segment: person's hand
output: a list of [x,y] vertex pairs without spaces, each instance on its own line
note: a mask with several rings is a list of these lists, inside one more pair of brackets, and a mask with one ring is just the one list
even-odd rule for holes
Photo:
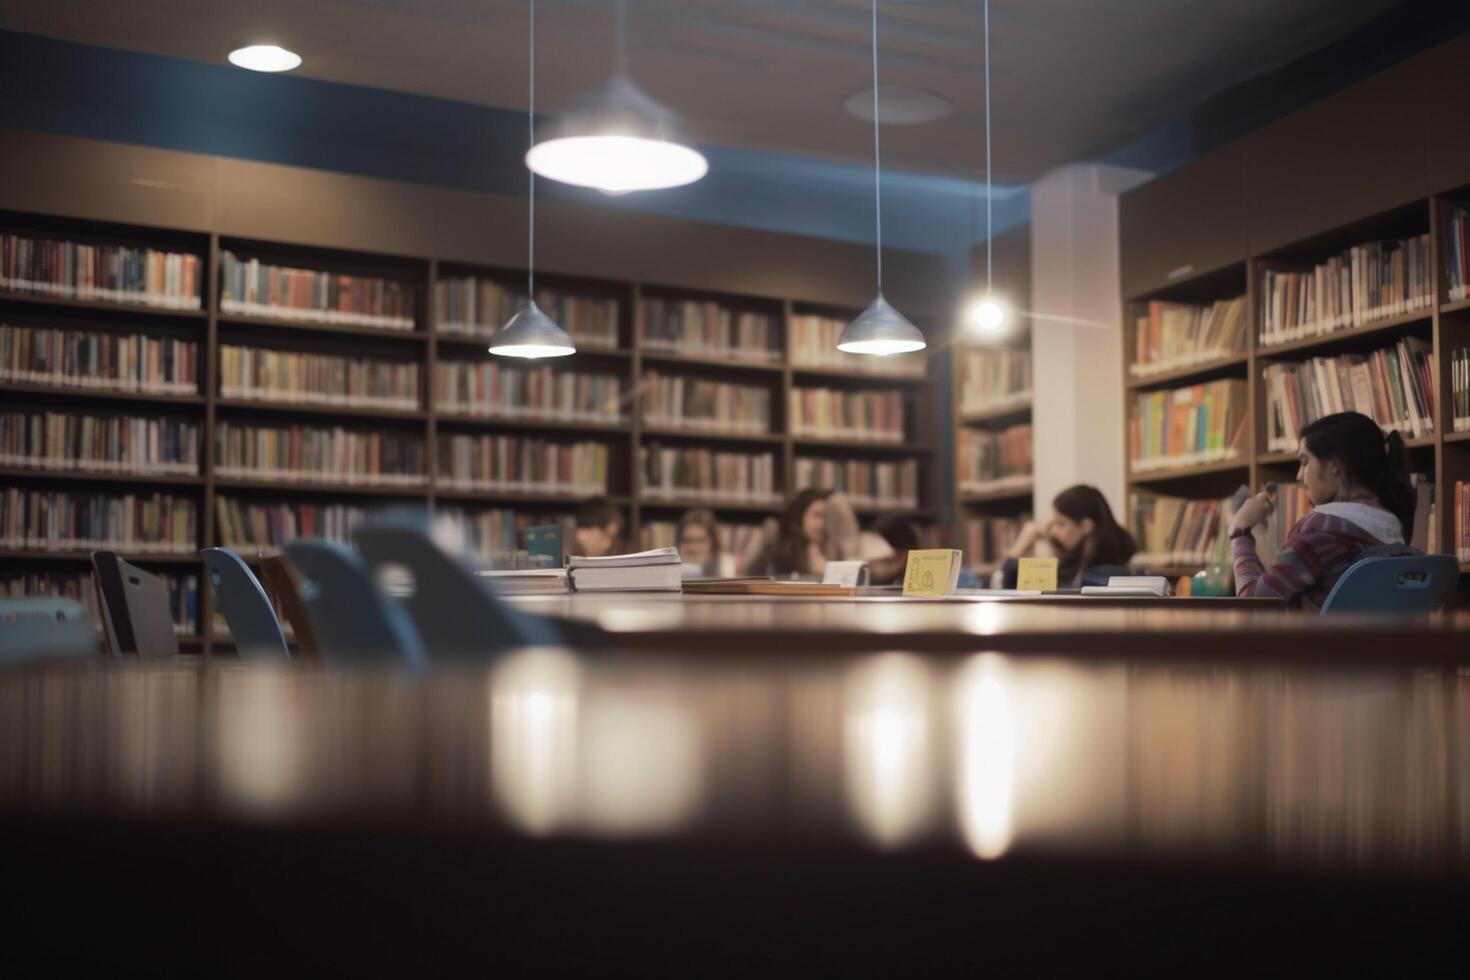
[[1246,530],[1266,523],[1274,508],[1271,494],[1262,492],[1246,500],[1237,511],[1231,521],[1229,528],[1229,534],[1233,535],[1238,531]]
[[1008,557],[1014,558],[1023,556],[1030,552],[1042,535],[1042,528],[1036,521],[1032,520],[1026,522],[1022,527],[1016,539],[1008,553]]

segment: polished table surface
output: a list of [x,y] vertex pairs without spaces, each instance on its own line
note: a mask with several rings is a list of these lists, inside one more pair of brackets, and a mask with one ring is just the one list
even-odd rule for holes
[[[1340,959],[1360,967],[1409,943],[1420,958],[1458,948],[1470,870],[1470,674],[1409,653],[1376,663],[1273,663],[996,654],[729,655],[703,650],[585,655],[536,648],[476,668],[411,674],[193,662],[77,664],[0,673],[0,822],[12,843],[0,887],[13,950],[80,963],[148,955],[216,974],[268,972],[282,955],[338,971],[398,967],[432,971],[435,958],[464,951],[480,969],[677,962],[683,975],[714,969],[1018,968],[1119,956],[1135,974],[1155,956],[1173,972],[1230,964],[1260,944],[1296,943],[1271,962],[1306,970]],[[37,939],[59,920],[86,943]],[[169,921],[168,945],[154,943],[158,921]]]

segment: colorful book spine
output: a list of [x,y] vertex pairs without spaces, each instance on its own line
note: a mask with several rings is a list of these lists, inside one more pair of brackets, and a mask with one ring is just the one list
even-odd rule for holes
[[216,498],[217,534],[224,545],[242,551],[257,552],[264,549],[276,549],[297,538],[320,538],[349,545],[352,530],[368,520],[368,512],[361,508],[335,504],[267,502],[221,495]]
[[1031,424],[1017,424],[998,431],[962,429],[957,433],[956,452],[956,466],[962,491],[968,493],[987,493],[1019,488],[1029,484],[1033,471],[1033,432]]
[[380,409],[415,410],[420,408],[419,364],[275,350],[225,344],[220,346],[220,393],[222,397],[263,402]]
[[1130,499],[1132,532],[1139,549],[1132,560],[1132,564],[1151,567],[1164,566],[1204,566],[1212,560],[1221,534],[1232,514],[1229,500],[1193,499],[1137,492]]
[[967,567],[976,572],[991,572],[1002,563],[1010,549],[1019,537],[1023,525],[1030,520],[1029,514],[1018,517],[970,517],[964,519],[961,529],[961,544]]
[[686,500],[706,504],[775,505],[782,499],[775,487],[775,457],[773,453],[748,453],[715,451],[701,448],[669,447],[653,444],[640,448],[639,456],[643,497],[661,500]]
[[1140,393],[1134,399],[1130,422],[1130,466],[1136,472],[1230,461],[1240,456],[1248,414],[1245,380],[1222,379],[1217,381],[1170,390]]
[[[90,573],[64,572],[58,573],[40,572],[0,578],[0,594],[15,597],[46,597],[69,598],[82,603],[93,626],[101,633],[104,627],[96,589]],[[198,635],[198,607],[199,584],[197,575],[184,575],[156,572],[166,591],[175,633],[181,636]]]
[[1246,349],[1247,327],[1246,297],[1241,296],[1204,306],[1150,300],[1145,314],[1135,321],[1134,350],[1130,371],[1134,376],[1145,377],[1222,358],[1244,355]]
[[167,395],[198,395],[198,349],[195,342],[163,338],[0,324],[0,381],[98,390]]
[[376,486],[420,486],[427,483],[424,440],[420,434],[298,425],[280,426],[254,425],[221,420],[216,423],[214,474],[221,478]]
[[645,349],[690,355],[770,362],[780,361],[781,357],[775,319],[767,314],[732,310],[713,302],[681,301],[650,297],[643,300],[639,325],[640,343]]
[[795,388],[789,392],[789,414],[793,435],[823,438],[836,438],[883,443],[902,443],[905,438],[905,408],[902,393],[898,391],[852,391],[822,388]]
[[843,492],[854,506],[869,508],[917,509],[919,505],[919,468],[916,460],[885,462],[807,458],[796,458],[795,463],[797,488],[813,487]]
[[655,371],[645,371],[643,378],[643,404],[644,420],[649,426],[720,433],[763,434],[770,431],[771,394],[768,388],[666,375]]
[[924,354],[916,353],[879,357],[846,353],[837,349],[838,339],[847,325],[847,320],[814,315],[797,315],[790,318],[792,364],[799,368],[833,369],[858,374],[868,374],[907,377],[922,377],[927,367]]
[[[449,335],[488,339],[527,304],[525,293],[510,289],[495,280],[473,276],[440,278],[435,284],[436,330]],[[581,346],[611,349],[618,347],[619,304],[617,299],[569,295],[539,289],[536,298],[539,308],[565,329]]]
[[115,550],[126,553],[173,554],[194,554],[199,546],[196,502],[166,494],[118,494],[27,490],[11,486],[0,493],[0,547],[18,550],[67,551]]
[[199,475],[200,425],[183,419],[100,416],[59,412],[0,411],[0,466],[86,472],[143,475]]
[[567,443],[516,436],[441,434],[437,442],[438,462],[436,485],[445,489],[494,492],[498,491],[592,496],[607,493],[609,450],[607,444],[595,442]]
[[414,292],[409,284],[378,277],[368,277],[273,265],[254,258],[242,259],[226,250],[221,256],[221,312],[232,315],[287,319],[326,324],[360,326],[406,331],[415,329]]
[[0,236],[0,290],[49,296],[77,301],[125,303],[172,310],[197,310],[201,308],[200,260],[198,255],[112,245],[98,245],[4,234]]
[[1355,411],[1373,418],[1385,432],[1396,428],[1411,438],[1433,435],[1434,393],[1434,360],[1429,344],[1416,337],[1405,337],[1394,346],[1365,355],[1324,356],[1297,363],[1272,363],[1263,371],[1267,400],[1267,451],[1296,452],[1302,428],[1314,420],[1339,412]]
[[1318,336],[1383,319],[1427,309],[1433,303],[1428,233],[1408,239],[1374,242],[1356,246],[1308,270],[1265,270],[1261,300],[1261,344],[1268,346]]
[[441,361],[435,365],[435,396],[438,411],[445,414],[482,417],[604,424],[625,423],[622,380],[611,374],[590,374],[558,370],[547,367],[520,367],[504,365],[496,361]]
[[575,521],[571,514],[540,511],[526,511],[501,508],[470,510],[442,506],[436,512],[436,540],[453,540],[459,542],[460,550],[483,559],[498,559],[526,549],[526,528],[539,525],[555,524],[561,526],[564,547],[570,547],[574,539]]
[[961,359],[961,413],[979,413],[1028,405],[1031,399],[1032,385],[1032,366],[1031,351],[1001,348],[992,350],[961,350],[958,355]]
[[1470,431],[1470,348],[1461,348],[1451,352],[1451,372],[1452,386],[1451,399],[1452,431],[1458,432]]

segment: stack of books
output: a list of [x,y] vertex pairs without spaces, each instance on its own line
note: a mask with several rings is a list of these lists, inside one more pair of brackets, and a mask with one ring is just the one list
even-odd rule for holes
[[362,508],[336,504],[264,502],[221,495],[216,498],[217,534],[224,545],[239,550],[257,552],[263,549],[276,549],[297,538],[321,538],[344,544],[349,543],[352,530],[367,520],[367,512]]
[[764,434],[770,431],[770,390],[764,387],[665,375],[655,371],[644,371],[643,376],[644,400],[644,420],[649,426],[728,434]]
[[198,516],[195,501],[166,494],[118,494],[25,490],[12,486],[0,493],[0,547],[21,550],[68,551],[116,550],[123,553],[192,554],[198,550]]
[[732,310],[711,302],[664,300],[656,297],[644,298],[640,326],[640,343],[645,349],[690,355],[770,362],[778,361],[781,357],[775,320],[767,314]]
[[919,491],[919,470],[917,461],[912,459],[888,462],[864,460],[848,460],[797,458],[795,462],[796,486],[800,488],[814,487],[843,492],[856,507],[913,509],[918,507]]
[[0,411],[0,466],[133,475],[199,475],[200,425],[178,418],[103,416],[57,412]]
[[603,494],[607,491],[609,452],[607,444],[594,442],[566,443],[516,436],[453,434],[441,433],[437,441],[438,467],[436,481],[440,488],[490,492],[499,491],[588,496]]
[[557,370],[547,367],[516,367],[485,359],[481,361],[439,361],[435,366],[435,397],[438,411],[454,415],[600,424],[616,424],[624,422],[621,379],[616,375]]
[[1130,421],[1130,466],[1136,472],[1229,461],[1239,457],[1249,415],[1245,380],[1223,379],[1178,389],[1136,394]]
[[565,568],[478,570],[474,573],[490,585],[496,592],[513,595],[564,594],[571,591],[569,570]]
[[223,397],[286,404],[314,404],[358,408],[415,410],[421,407],[419,387],[420,366],[413,363],[286,351],[222,344],[220,348],[220,392]]
[[1032,390],[1032,356],[1029,350],[1002,348],[990,350],[964,350],[959,353],[961,361],[961,390],[960,409],[962,414],[979,413],[1029,404]]
[[1313,358],[1301,363],[1272,363],[1264,371],[1268,410],[1268,451],[1296,451],[1302,427],[1324,416],[1345,411],[1355,411],[1373,418],[1384,430],[1398,429],[1407,436],[1419,437],[1433,434],[1434,362],[1429,345],[1416,337],[1405,337],[1392,347],[1368,354]]
[[1366,324],[1373,321],[1427,309],[1432,303],[1428,233],[1409,239],[1366,243],[1333,257],[1309,271],[1265,270],[1261,301],[1261,343],[1266,346],[1294,341]]
[[1188,367],[1192,365],[1245,353],[1247,330],[1246,296],[1240,296],[1227,300],[1220,300],[1208,307],[1160,301],[1149,301],[1147,315],[1138,317],[1135,325],[1134,356],[1129,370],[1134,376],[1142,377]]
[[1139,550],[1132,559],[1132,564],[1146,566],[1203,566],[1210,562],[1219,538],[1232,513],[1229,500],[1195,499],[1136,492],[1131,497],[1132,531]]
[[385,278],[360,276],[272,265],[253,258],[243,260],[227,250],[221,256],[221,312],[233,315],[288,319],[338,325],[362,326],[405,331],[415,329],[414,293],[410,285]]
[[635,553],[602,557],[572,556],[568,564],[573,588],[578,591],[681,591],[682,565],[677,548],[665,548]]
[[315,427],[302,425],[278,426],[243,424],[228,420],[216,422],[214,475],[225,478],[379,486],[421,486],[427,482],[424,439],[419,433]]
[[797,368],[833,369],[860,374],[888,375],[902,377],[921,377],[927,364],[922,353],[905,354],[882,357],[846,353],[836,349],[839,338],[849,320],[815,315],[797,315],[790,318],[792,363]]
[[957,456],[956,465],[962,491],[976,494],[1029,485],[1033,471],[1033,432],[1031,424],[1017,424],[998,432],[962,428],[957,434],[956,450]]
[[200,259],[196,255],[114,245],[98,245],[6,234],[0,236],[0,290],[47,295],[72,300],[130,303],[166,309],[193,310],[201,309]]
[[852,391],[822,388],[793,388],[789,394],[789,414],[793,435],[901,444],[905,438],[905,413],[902,393],[898,391]]
[[775,456],[772,452],[754,453],[716,451],[702,448],[666,447],[654,443],[640,449],[639,455],[643,495],[648,498],[669,500],[692,499],[703,503],[760,505],[778,503],[781,498],[775,487]]
[[[437,331],[449,335],[488,339],[526,305],[526,294],[489,278],[466,276],[441,278],[434,284]],[[573,336],[579,346],[612,349],[618,346],[619,305],[616,299],[566,295],[546,290],[537,290],[538,307]]]
[[198,350],[195,342],[142,335],[124,335],[70,329],[0,325],[0,381],[161,395],[193,395],[198,393]]

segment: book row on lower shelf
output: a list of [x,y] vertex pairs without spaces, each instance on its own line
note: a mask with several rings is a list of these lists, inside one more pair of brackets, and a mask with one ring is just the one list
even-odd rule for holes
[[792,366],[822,369],[833,369],[854,373],[901,377],[920,377],[926,371],[925,355],[917,353],[876,357],[839,351],[837,346],[840,336],[848,324],[848,320],[816,315],[794,315],[789,321],[792,334],[790,347]]
[[640,306],[639,338],[645,349],[683,354],[776,363],[782,357],[776,318],[767,314],[733,310],[711,301],[671,300],[646,296]]
[[256,479],[375,486],[421,486],[427,483],[425,438],[417,433],[294,425],[276,426],[244,424],[222,419],[215,423],[214,476],[230,479]]
[[1138,550],[1131,563],[1148,567],[1165,566],[1203,566],[1211,561],[1222,532],[1233,515],[1230,499],[1191,499],[1136,491],[1130,498],[1130,527]]
[[1448,298],[1455,302],[1467,299],[1467,287],[1470,283],[1470,210],[1463,208],[1453,208],[1448,224],[1446,272]]
[[1238,379],[1221,380],[1174,389],[1135,394],[1131,410],[1129,431],[1130,467],[1136,472],[1220,462],[1239,457],[1242,451],[1245,428],[1249,418],[1246,381]]
[[591,496],[608,492],[609,446],[598,442],[569,443],[516,436],[453,434],[440,433],[437,443],[437,485],[443,489],[488,492],[496,491]]
[[672,500],[693,498],[712,503],[757,505],[774,505],[782,499],[776,489],[776,461],[773,452],[751,453],[717,451],[700,448],[669,447],[653,444],[639,448],[639,460],[642,483],[641,493],[646,498]]
[[1416,337],[1400,339],[1395,346],[1367,354],[1313,358],[1301,363],[1272,363],[1263,370],[1267,404],[1267,451],[1296,451],[1302,427],[1326,415],[1353,410],[1374,419],[1384,430],[1398,429],[1406,438],[1427,436],[1434,433],[1434,360],[1428,344]]
[[[439,278],[434,287],[437,331],[445,334],[488,339],[527,305],[526,293],[489,278],[470,275]],[[618,346],[619,304],[614,298],[576,296],[539,289],[536,295],[537,306],[571,335],[580,345],[599,348],[614,348]]]
[[1016,517],[968,517],[963,520],[959,529],[961,537],[959,545],[964,554],[967,566],[972,569],[990,570],[1002,562],[1019,537],[1023,526],[1031,519],[1029,513]]
[[622,380],[616,375],[553,370],[549,367],[518,367],[491,360],[476,361],[441,361],[435,364],[435,398],[437,410],[444,413],[481,417],[526,418],[572,422],[613,423],[620,421],[624,415]]
[[1433,302],[1428,233],[1406,239],[1372,242],[1353,247],[1308,270],[1265,269],[1263,278],[1260,342],[1267,347],[1363,325],[1372,321],[1429,309]]
[[1457,481],[1454,488],[1453,502],[1454,508],[1454,545],[1457,558],[1462,564],[1470,562],[1470,483]]
[[[104,627],[96,589],[90,572],[43,572],[0,576],[0,595],[68,598],[78,601],[85,607],[89,619],[100,634]],[[199,595],[199,580],[197,575],[155,572],[165,590],[175,632],[182,637],[198,635]]]
[[398,330],[415,329],[415,297],[411,284],[376,276],[360,276],[275,265],[252,258],[242,259],[229,250],[221,255],[221,287],[220,312],[231,315],[287,319]]
[[[770,540],[775,538],[777,530],[774,518],[758,523],[718,523],[716,527],[718,553],[722,558],[715,572],[720,575],[736,575],[748,573]],[[646,521],[640,526],[639,547],[644,550],[679,546],[679,523],[665,521]]]
[[960,360],[960,412],[965,413],[982,412],[993,407],[1020,402],[1029,399],[1032,388],[1032,357],[1030,349],[999,348],[991,350],[962,349],[957,354]]
[[102,549],[151,554],[193,554],[198,550],[199,532],[198,509],[194,500],[163,494],[119,494],[31,490],[11,487],[0,493],[0,547],[16,550],[65,551],[89,551]]
[[862,460],[841,460],[798,457],[795,461],[795,486],[799,488],[812,487],[842,492],[854,506],[864,508],[915,509],[919,507],[919,466],[917,460],[883,462]]
[[1451,352],[1451,395],[1449,424],[1452,432],[1461,432],[1470,431],[1470,349],[1462,348]]
[[1246,296],[1239,296],[1204,306],[1155,300],[1148,303],[1146,313],[1136,319],[1130,374],[1136,377],[1144,377],[1231,356],[1242,356],[1246,353],[1248,321]]
[[196,310],[201,308],[201,262],[198,255],[105,244],[89,244],[11,234],[0,234],[0,290],[58,297],[73,300],[138,304],[165,309]]
[[996,484],[1002,481],[1018,483],[1029,480],[1033,471],[1033,430],[1030,423],[1014,425],[999,431],[961,429],[957,432],[956,449],[956,470],[962,491],[981,492],[997,488]]
[[222,397],[269,402],[383,409],[415,410],[421,407],[420,385],[421,367],[415,363],[377,360],[368,358],[297,352],[224,344],[220,346],[219,390]]
[[765,387],[666,375],[656,371],[645,371],[643,377],[643,409],[645,421],[654,426],[742,434],[765,434],[771,430],[771,390]]
[[850,391],[822,388],[794,388],[789,393],[789,416],[792,433],[799,436],[809,436],[889,443],[902,443],[905,438],[905,408],[902,393],[897,391]]
[[95,331],[0,324],[0,381],[162,395],[198,394],[198,347],[195,342],[140,334],[122,335]]
[[198,475],[200,471],[200,424],[191,421],[171,418],[144,418],[52,412],[0,411],[0,466],[104,474],[157,475]]

